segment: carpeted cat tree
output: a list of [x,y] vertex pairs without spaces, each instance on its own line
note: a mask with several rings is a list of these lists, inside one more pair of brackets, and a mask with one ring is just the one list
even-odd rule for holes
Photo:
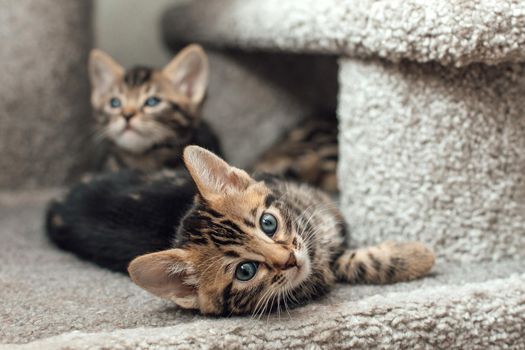
[[[525,200],[525,64],[525,2],[506,0],[470,0],[453,2],[413,0],[316,1],[296,0],[216,0],[191,2],[168,12],[163,23],[169,44],[196,41],[217,49],[212,55],[212,84],[205,115],[227,139],[225,147],[230,158],[243,166],[282,130],[306,114],[336,107],[340,125],[340,166],[341,205],[352,230],[353,239],[360,244],[375,243],[385,239],[418,239],[433,247],[439,256],[433,275],[422,280],[387,286],[340,286],[329,296],[304,307],[260,320],[245,318],[214,319],[183,312],[135,287],[126,277],[98,269],[50,246],[41,235],[41,214],[46,195],[0,195],[0,218],[4,251],[0,256],[0,340],[8,348],[72,348],[76,349],[125,348],[237,349],[412,348],[484,349],[489,348],[525,349]],[[251,54],[229,49],[267,52]],[[333,87],[338,80],[338,101]],[[336,59],[340,70],[334,71]]]

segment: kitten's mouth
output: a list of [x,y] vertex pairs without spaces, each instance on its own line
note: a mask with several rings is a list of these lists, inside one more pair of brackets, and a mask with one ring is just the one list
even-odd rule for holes
[[298,285],[304,281],[308,276],[310,272],[310,268],[309,263],[307,260],[298,260],[296,266],[290,271],[292,275],[290,279],[290,282],[295,285]]
[[129,131],[129,132],[133,132],[137,130],[132,126],[130,125],[132,124],[127,123],[123,128],[121,132],[121,134],[123,134]]
[[119,134],[119,136],[121,136],[127,134],[135,134],[140,136],[144,136],[137,128],[133,126],[129,123],[127,123],[122,129]]

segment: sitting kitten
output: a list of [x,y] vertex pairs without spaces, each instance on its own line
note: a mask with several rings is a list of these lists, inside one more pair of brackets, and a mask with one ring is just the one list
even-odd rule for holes
[[338,155],[338,130],[336,115],[324,119],[312,118],[302,121],[288,132],[263,154],[253,167],[254,171],[275,174],[289,179],[307,183],[331,193],[337,192],[337,179],[336,175]]
[[[171,300],[183,308],[199,310],[203,314],[223,315],[242,314],[262,314],[281,305],[288,307],[305,303],[328,292],[336,282],[389,283],[414,279],[425,275],[433,265],[435,255],[420,243],[402,243],[386,242],[379,245],[352,250],[347,245],[348,239],[341,213],[324,193],[307,186],[271,178],[257,181],[242,170],[232,167],[211,152],[196,146],[188,146],[184,152],[184,161],[194,185],[185,177],[157,177],[133,175],[124,179],[106,175],[73,189],[63,204],[54,204],[48,213],[47,230],[49,237],[60,246],[104,266],[123,268],[131,256],[143,254],[129,263],[129,274],[135,283],[155,295]],[[196,192],[193,202],[187,194]],[[176,231],[170,225],[178,225]]]
[[183,50],[160,71],[144,67],[137,67],[126,70],[101,50],[95,49],[90,53],[89,70],[92,88],[91,101],[95,114],[98,134],[110,145],[104,161],[106,169],[112,170],[128,168],[152,171],[167,167],[172,168],[181,164],[182,149],[189,144],[197,144],[216,152],[220,152],[218,139],[207,124],[199,116],[199,109],[204,99],[208,81],[208,61],[205,53],[199,45],[190,45]]

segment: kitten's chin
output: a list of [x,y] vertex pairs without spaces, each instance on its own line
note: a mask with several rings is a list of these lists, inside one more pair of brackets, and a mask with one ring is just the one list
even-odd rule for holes
[[126,130],[119,135],[113,139],[114,143],[120,148],[131,153],[135,153],[139,154],[145,151],[149,148],[153,146],[153,141],[142,136],[135,131],[131,130]]

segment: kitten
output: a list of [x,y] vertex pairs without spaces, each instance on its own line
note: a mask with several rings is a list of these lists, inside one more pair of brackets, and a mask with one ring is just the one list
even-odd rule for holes
[[[144,254],[132,260],[127,271],[136,284],[155,295],[173,301],[182,308],[199,310],[203,314],[219,315],[246,314],[261,314],[285,305],[289,307],[303,304],[328,292],[338,282],[390,283],[418,278],[426,274],[434,263],[434,254],[419,242],[404,243],[386,242],[376,246],[350,250],[347,245],[348,238],[342,215],[326,194],[311,187],[269,177],[259,181],[251,177],[244,171],[233,167],[211,152],[196,146],[188,146],[184,152],[184,161],[196,188],[190,187],[196,193],[193,203],[187,198],[171,204],[176,207],[187,206],[187,211],[180,220],[180,210],[170,217],[169,210],[162,210],[162,201],[186,187],[183,180],[171,190],[169,185],[158,193],[149,190],[153,185],[147,181],[174,181],[178,177],[152,179],[144,176],[142,184],[136,183],[128,190],[125,183],[119,191],[111,183],[116,179],[102,178],[94,190],[73,190],[63,204],[55,204],[48,213],[48,234],[52,240],[83,257],[101,263],[100,255],[115,259],[130,247],[134,249],[133,254],[124,253],[126,259],[142,250]],[[81,192],[98,200],[109,197],[100,208],[80,199]],[[141,237],[126,237],[124,233],[139,224]],[[164,248],[154,244],[162,234]],[[168,226],[179,222],[176,233]],[[97,245],[98,236],[104,236],[103,243]],[[161,193],[167,197],[153,198]],[[118,225],[126,225],[121,231]],[[64,241],[69,241],[68,245],[60,244]],[[92,196],[89,191],[98,193]]]
[[89,61],[89,71],[92,88],[91,101],[95,113],[97,134],[109,145],[103,164],[106,169],[115,170],[123,168],[139,169],[145,171],[157,170],[165,167],[174,168],[181,164],[182,151],[185,145],[197,144],[220,153],[220,146],[217,138],[211,129],[199,116],[199,111],[204,99],[208,81],[208,62],[206,54],[199,45],[190,45],[173,58],[161,71],[145,67],[137,67],[126,70],[108,55],[100,50],[94,49],[91,53]]
[[288,132],[263,154],[253,167],[253,171],[275,174],[289,179],[307,183],[331,193],[337,193],[337,179],[336,175],[338,155],[338,129],[336,116],[334,115],[327,118],[310,118],[302,121]]

